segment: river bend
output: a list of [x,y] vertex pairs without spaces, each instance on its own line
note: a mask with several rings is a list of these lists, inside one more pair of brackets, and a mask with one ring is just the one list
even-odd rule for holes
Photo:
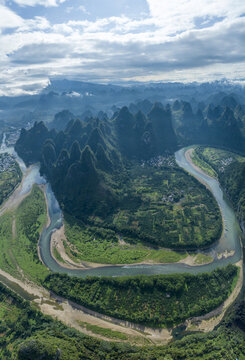
[[[224,234],[219,241],[208,250],[203,253],[211,253],[215,260],[211,264],[196,266],[190,266],[181,263],[154,265],[140,265],[110,266],[79,270],[68,269],[57,263],[51,254],[50,247],[51,236],[53,232],[61,226],[63,222],[62,213],[58,203],[52,190],[50,184],[46,183],[44,178],[40,176],[38,165],[32,166],[22,184],[21,194],[28,193],[34,183],[41,184],[46,184],[45,189],[47,199],[49,215],[51,220],[49,226],[43,230],[39,244],[41,257],[46,266],[53,272],[65,273],[71,276],[77,276],[81,277],[92,276],[129,276],[145,274],[145,275],[179,273],[198,273],[207,271],[211,271],[218,267],[227,265],[229,263],[237,263],[241,258],[241,244],[240,239],[242,235],[240,228],[233,209],[229,202],[225,197],[221,188],[217,180],[196,170],[186,158],[185,155],[186,149],[181,149],[175,153],[176,162],[181,167],[200,180],[208,185],[220,207],[223,216],[225,229]],[[15,155],[24,173],[27,171],[22,160],[18,157],[13,148],[7,148],[3,143],[0,152],[8,152]],[[226,250],[235,254],[227,258],[223,257],[220,260],[217,256],[218,253],[222,253]]]

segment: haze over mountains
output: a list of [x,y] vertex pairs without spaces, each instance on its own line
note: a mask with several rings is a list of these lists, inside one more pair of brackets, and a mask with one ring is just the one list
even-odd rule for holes
[[[236,103],[243,105],[245,104],[245,91],[242,86],[223,81],[199,84],[197,83],[184,84],[180,83],[156,83],[134,84],[125,86],[111,85],[104,85],[66,80],[52,80],[49,86],[43,90],[40,94],[11,97],[5,96],[0,97],[0,131],[10,127],[19,128],[35,121],[40,121],[49,122],[53,120],[55,114],[64,110],[68,110],[73,113],[75,117],[82,118],[88,116],[96,116],[101,111],[106,112],[110,118],[118,108],[147,100],[154,102],[161,102],[165,105],[168,103],[172,104],[176,100],[189,101],[195,112],[201,103],[201,111],[206,105],[213,104],[214,106],[223,105],[227,100],[227,105],[232,105],[227,98],[231,97],[235,99]],[[150,112],[149,106],[147,109],[142,108],[143,112]],[[132,105],[130,111],[134,113]]]
[[[126,170],[128,162],[138,162],[160,156],[172,155],[179,147],[195,144],[209,145],[234,150],[242,153],[245,152],[245,116],[243,103],[237,103],[242,97],[242,87],[239,95],[234,94],[216,93],[208,97],[205,101],[213,101],[206,105],[204,101],[188,101],[177,99],[165,105],[161,102],[153,102],[149,99],[129,103],[129,107],[108,104],[110,111],[100,111],[94,116],[95,110],[85,112],[79,117],[69,110],[64,110],[56,114],[51,122],[35,122],[34,126],[29,130],[22,129],[20,137],[15,146],[17,152],[27,164],[40,161],[42,173],[46,175],[51,184],[60,203],[68,213],[78,216],[103,215],[107,214],[122,201],[120,184],[122,180],[126,183],[128,174]],[[97,89],[99,96],[106,97],[107,92],[123,93],[123,88],[98,86],[92,85]],[[189,86],[179,86],[179,90],[188,98],[186,93],[191,91]],[[196,96],[203,99],[202,86],[196,88]],[[137,91],[137,88],[126,88],[125,93]],[[66,96],[53,94],[51,98]],[[152,88],[152,93],[157,92],[157,86]],[[65,90],[61,81],[60,89]],[[108,115],[114,110],[113,116]],[[41,95],[50,97],[50,91],[47,95]]]
[[0,291],[0,360],[214,360],[245,359],[244,233],[245,227],[245,0],[119,0],[0,0],[0,153]]

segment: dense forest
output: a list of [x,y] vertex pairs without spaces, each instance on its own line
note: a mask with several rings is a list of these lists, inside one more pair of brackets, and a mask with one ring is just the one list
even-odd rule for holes
[[[209,245],[217,239],[221,232],[221,219],[218,207],[210,193],[195,180],[177,167],[171,155],[180,146],[196,143],[213,145],[244,152],[244,114],[242,108],[227,97],[221,105],[196,106],[195,111],[186,101],[175,101],[171,106],[146,102],[116,110],[111,119],[103,112],[96,118],[85,118],[78,120],[69,112],[58,114],[48,128],[42,123],[37,123],[29,130],[23,130],[15,148],[27,164],[40,160],[42,173],[47,177],[64,212],[67,239],[79,249],[80,242],[80,254],[74,254],[84,260],[82,252],[87,243],[108,241],[111,249],[119,238],[137,246],[139,240],[157,247],[165,246],[171,248],[195,248]],[[43,283],[50,291],[102,313],[121,319],[152,326],[167,327],[182,323],[188,318],[204,314],[218,307],[229,295],[234,287],[237,277],[237,267],[230,265],[225,268],[194,276],[188,274],[176,275],[122,278],[71,278],[65,275],[51,274],[46,277]],[[198,334],[187,336],[164,347],[134,348],[124,344],[117,345],[93,340],[50,320],[47,325],[43,316],[41,322],[33,321],[30,333],[15,334],[13,329],[5,328],[6,334],[17,339],[9,346],[9,340],[4,343],[2,352],[5,356],[17,356],[23,360],[45,356],[49,359],[113,359],[125,360],[152,359],[245,359],[244,317],[245,309],[243,301],[231,311],[218,329],[208,334]],[[227,192],[239,214],[244,214],[244,163],[238,160],[226,163],[221,171],[220,163],[216,168],[200,148],[196,153],[203,161],[207,161],[211,169],[217,174],[222,185]],[[23,320],[14,318],[16,323]]]
[[112,343],[98,340],[92,337],[86,336],[74,329],[68,328],[61,323],[43,315],[27,302],[5,287],[0,282],[0,358],[3,360],[72,360],[157,360],[181,360],[185,359],[206,360],[229,360],[235,358],[243,359],[245,356],[245,304],[243,301],[239,303],[228,313],[218,329],[206,334],[195,334],[186,336],[181,340],[177,340],[166,346],[152,347],[154,346],[134,347],[126,343]]
[[242,228],[245,230],[245,164],[245,158],[237,154],[228,151],[216,149],[200,147],[200,146],[195,149],[195,152],[199,158],[209,165],[213,169],[217,176],[224,190],[228,196],[232,203],[236,211]]
[[189,102],[176,100],[172,107],[173,121],[179,143],[183,145],[201,144],[214,146],[231,149],[238,151],[245,152],[245,144],[244,140],[245,134],[245,114],[243,108],[231,94],[230,96],[224,96],[207,105],[201,102],[194,109]]
[[[30,131],[22,130],[20,137],[16,144],[16,150],[26,163],[41,161],[41,170],[48,178],[60,202],[68,212],[85,217],[95,214],[106,214],[117,206],[120,196],[120,185],[125,183],[128,177],[122,157],[128,160],[145,157],[149,158],[176,149],[177,145],[176,137],[172,128],[171,113],[156,105],[147,119],[141,112],[134,117],[125,106],[111,122],[106,116],[102,119],[93,119],[86,123],[79,120],[72,120],[68,123],[65,132],[61,131],[57,134],[55,130],[48,130],[43,123],[36,123]],[[160,142],[166,136],[166,141]]]
[[[219,238],[222,228],[220,211],[211,193],[202,185],[177,166],[171,153],[177,148],[177,140],[172,125],[172,115],[170,107],[156,103],[146,117],[140,110],[133,116],[125,106],[111,120],[104,115],[101,119],[91,119],[87,122],[78,120],[70,120],[65,130],[57,133],[54,129],[48,130],[43,123],[36,123],[30,131],[23,130],[16,145],[16,149],[26,162],[41,161],[41,170],[47,177],[64,212],[81,220],[81,236],[87,242],[92,238],[112,238],[114,243],[118,241],[118,233],[126,242],[133,243],[141,242],[155,246],[176,249],[194,249],[208,246]],[[68,240],[74,243],[74,233],[67,231]],[[87,236],[82,229],[91,226],[91,236]],[[69,119],[70,114],[65,113]]]
[[196,275],[186,274],[180,274],[145,276],[124,277],[118,278],[72,278],[66,275],[56,274],[50,274],[44,281],[44,286],[55,293],[93,310],[121,319],[156,327],[170,327],[183,322],[188,318],[205,314],[218,307],[230,294],[236,282],[238,272],[238,268],[232,265],[228,265],[227,267],[215,270],[210,273],[204,273]]

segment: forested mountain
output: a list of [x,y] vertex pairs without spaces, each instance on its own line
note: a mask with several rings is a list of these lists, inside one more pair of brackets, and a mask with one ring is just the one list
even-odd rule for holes
[[[16,150],[27,164],[37,161],[41,161],[41,172],[47,176],[62,206],[69,212],[80,217],[92,215],[106,215],[116,206],[122,197],[122,182],[126,183],[128,178],[126,167],[129,161],[148,159],[155,156],[173,153],[177,148],[177,139],[172,126],[171,111],[169,107],[164,108],[161,104],[155,104],[148,116],[139,111],[136,115],[131,114],[127,107],[123,107],[110,121],[105,115],[87,122],[79,120],[71,120],[64,131],[57,132],[53,129],[49,131],[43,123],[35,123],[34,127],[28,131],[22,130],[20,137],[16,144]],[[60,119],[63,124],[63,116],[57,116],[56,120]],[[71,116],[65,112],[64,117]]]
[[69,121],[75,119],[75,117],[71,112],[67,110],[64,110],[56,114],[52,122],[48,123],[48,127],[51,129],[53,128],[57,130],[58,131],[65,130],[66,127]]
[[[224,97],[220,100],[220,104],[216,106],[212,104],[207,106],[200,104],[194,111],[190,103],[183,101],[176,101],[171,105],[163,106],[160,102],[152,105],[150,101],[137,102],[134,107],[134,115],[126,106],[119,109],[110,120],[105,113],[101,112],[97,118],[73,119],[73,115],[67,111],[57,114],[53,123],[58,131],[54,129],[48,130],[44,123],[35,123],[34,127],[29,130],[22,130],[20,137],[16,144],[16,150],[27,164],[37,161],[41,161],[41,171],[49,180],[62,208],[67,212],[79,218],[88,220],[90,216],[101,216],[105,218],[117,208],[124,208],[125,200],[130,208],[141,205],[141,198],[137,195],[137,191],[127,194],[127,187],[131,188],[130,175],[127,168],[132,161],[138,163],[158,156],[172,154],[180,146],[196,143],[213,145],[240,151],[245,151],[245,142],[243,137],[244,119],[244,114],[242,106],[238,106],[233,98]],[[232,108],[226,106],[227,103],[233,104]]]
[[215,106],[215,105],[211,103],[206,107],[199,104],[195,112],[190,103],[182,101],[175,101],[172,107],[172,112],[174,121],[174,125],[179,142],[183,145],[199,144],[212,145],[242,152],[245,152],[245,114],[242,106],[236,103],[232,97],[225,96],[227,97],[222,98],[219,104]]
[[197,147],[195,151],[200,159],[204,160],[207,163],[214,169],[219,179],[219,181],[223,187],[227,195],[231,201],[237,213],[243,231],[245,231],[245,164],[244,157],[226,151],[207,149],[201,147]]

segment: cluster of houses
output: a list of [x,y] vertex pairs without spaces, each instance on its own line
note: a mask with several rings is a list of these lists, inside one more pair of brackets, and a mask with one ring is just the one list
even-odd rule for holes
[[233,161],[234,159],[232,157],[228,157],[230,158],[220,160],[220,166],[219,170],[220,172],[224,172],[225,168],[230,165]]
[[13,156],[6,153],[2,153],[4,154],[0,154],[0,174],[1,172],[10,171],[14,171],[15,169],[15,160]]
[[14,130],[16,131],[10,132],[7,134],[6,142],[6,145],[10,147],[10,146],[14,146],[19,137],[20,133],[20,130],[16,130],[18,131]]
[[160,168],[161,166],[165,166],[174,167],[175,165],[175,161],[173,156],[164,157],[162,156],[158,156],[151,159],[147,161],[142,161],[141,166],[143,167],[146,165],[153,167],[157,167]]
[[185,191],[184,190],[180,190],[180,191],[170,194],[163,196],[162,199],[163,202],[170,202],[174,203],[174,202],[183,200],[185,196],[184,195]]

